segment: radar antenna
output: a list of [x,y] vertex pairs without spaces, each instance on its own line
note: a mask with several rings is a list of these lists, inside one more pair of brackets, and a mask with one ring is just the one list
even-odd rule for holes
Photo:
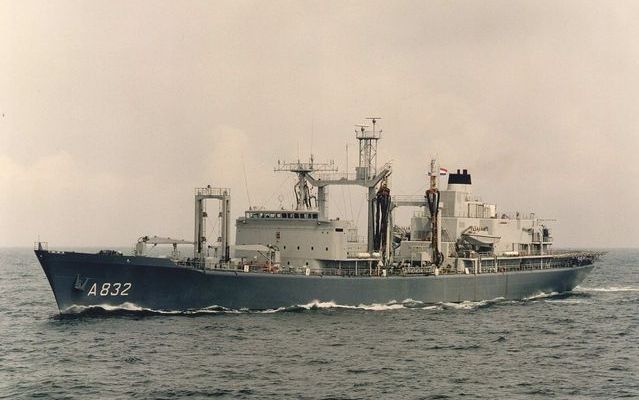
[[[296,199],[296,210],[310,210],[317,207],[317,197],[311,194],[308,177],[311,172],[338,172],[333,160],[328,163],[315,163],[312,153],[308,162],[301,162],[298,158],[297,162],[285,162],[278,160],[278,165],[274,169],[275,172],[290,172],[298,174],[298,181],[294,187],[294,191]],[[315,205],[312,204],[315,199]]]

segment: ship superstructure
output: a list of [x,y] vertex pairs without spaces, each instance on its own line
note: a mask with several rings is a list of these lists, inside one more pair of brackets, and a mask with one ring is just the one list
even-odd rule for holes
[[[484,202],[472,192],[471,174],[465,169],[448,174],[447,170],[440,168],[436,160],[431,161],[428,175],[429,187],[421,196],[392,195],[388,183],[392,171],[390,163],[377,170],[377,146],[382,131],[375,128],[379,118],[371,118],[372,130],[365,125],[357,125],[356,137],[359,142],[359,162],[354,174],[339,174],[333,163],[317,164],[311,157],[309,162],[279,163],[275,170],[295,173],[299,177],[294,189],[297,207],[287,210],[249,210],[236,221],[236,245],[264,245],[278,252],[281,268],[288,271],[309,268],[311,273],[333,273],[335,269],[347,273],[355,268],[355,264],[365,265],[373,263],[376,273],[381,266],[388,273],[408,267],[414,273],[465,273],[469,265],[474,271],[476,261],[483,257],[484,263],[498,266],[501,258],[504,265],[512,265],[515,260],[527,265],[542,263],[551,256],[552,237],[546,220],[541,220],[533,214],[513,213],[498,213],[496,205]],[[367,187],[367,218],[366,235],[362,237],[355,222],[328,218],[328,188],[332,185],[354,185]],[[412,207],[416,209],[407,230],[393,225],[393,211],[399,207]],[[438,188],[440,175],[447,175],[447,186],[443,191]]]

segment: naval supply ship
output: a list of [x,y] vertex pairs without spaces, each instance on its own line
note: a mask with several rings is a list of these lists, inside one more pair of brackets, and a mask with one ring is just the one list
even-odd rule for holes
[[[190,311],[211,308],[261,310],[323,302],[355,306],[407,301],[430,303],[475,301],[497,299],[524,299],[541,293],[568,292],[580,283],[592,269],[600,253],[584,251],[557,252],[551,249],[553,239],[549,222],[532,214],[498,212],[496,205],[484,202],[472,192],[471,174],[464,168],[450,173],[431,159],[424,195],[392,195],[390,187],[391,163],[377,167],[377,148],[382,132],[377,126],[379,118],[369,118],[371,126],[357,124],[355,132],[359,147],[359,159],[354,173],[339,173],[334,163],[300,162],[278,162],[276,170],[295,174],[297,179],[294,186],[295,204],[287,209],[251,208],[236,220],[235,244],[230,244],[231,206],[231,189],[207,186],[195,190],[195,221],[193,241],[154,236],[140,236],[131,255],[108,249],[95,254],[49,250],[47,243],[36,242],[35,253],[46,275],[61,313],[69,313],[89,307],[131,307],[160,311]],[[367,220],[365,236],[360,236],[356,222],[328,217],[329,187],[339,185],[366,187]],[[395,225],[394,214],[399,207],[413,207],[409,226]],[[149,246],[172,245],[171,255],[161,257],[149,255]],[[219,236],[212,242],[207,237],[207,221],[211,218],[219,227]],[[210,216],[207,212],[208,201],[219,201],[219,214]],[[180,255],[179,246],[194,247],[187,257]],[[447,177],[447,188],[439,189],[440,177]]]

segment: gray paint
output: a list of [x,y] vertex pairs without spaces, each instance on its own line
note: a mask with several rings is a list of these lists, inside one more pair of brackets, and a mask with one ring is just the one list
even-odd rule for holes
[[[429,303],[473,301],[501,298],[510,299],[521,299],[543,292],[564,292],[572,290],[593,269],[593,265],[564,268],[472,275],[464,275],[368,277],[312,276],[195,269],[177,266],[168,259],[145,257],[35,251],[51,285],[60,311],[65,314],[71,306],[121,305],[126,302],[146,309],[181,311],[217,306],[235,309],[269,309],[310,303],[314,300],[334,302],[341,305],[380,304],[411,299]],[[87,296],[88,288],[94,283],[100,285],[105,282],[130,282],[132,286],[127,296]],[[87,282],[83,291],[74,289],[75,281]]]

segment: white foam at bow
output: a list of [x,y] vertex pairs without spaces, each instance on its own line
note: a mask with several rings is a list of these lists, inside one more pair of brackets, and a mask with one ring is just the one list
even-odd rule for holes
[[119,305],[100,304],[87,306],[81,305],[74,305],[69,307],[64,310],[63,314],[78,314],[92,309],[108,311],[108,312],[119,311],[144,312],[149,312],[159,314],[177,315],[207,313],[240,313],[240,310],[236,310],[226,309],[222,307],[214,306],[204,308],[196,310],[182,311],[154,310],[156,309],[145,308],[129,302],[126,302]]
[[78,305],[73,305],[65,309],[63,313],[80,313],[88,310],[95,309],[101,309],[107,311],[148,311],[141,307],[129,302],[126,302],[116,306],[106,304],[92,305],[88,306]]
[[553,297],[559,294],[558,292],[544,293],[546,292],[540,292],[540,293],[527,297],[526,297],[521,300],[526,301],[528,301],[542,299],[550,297]]

